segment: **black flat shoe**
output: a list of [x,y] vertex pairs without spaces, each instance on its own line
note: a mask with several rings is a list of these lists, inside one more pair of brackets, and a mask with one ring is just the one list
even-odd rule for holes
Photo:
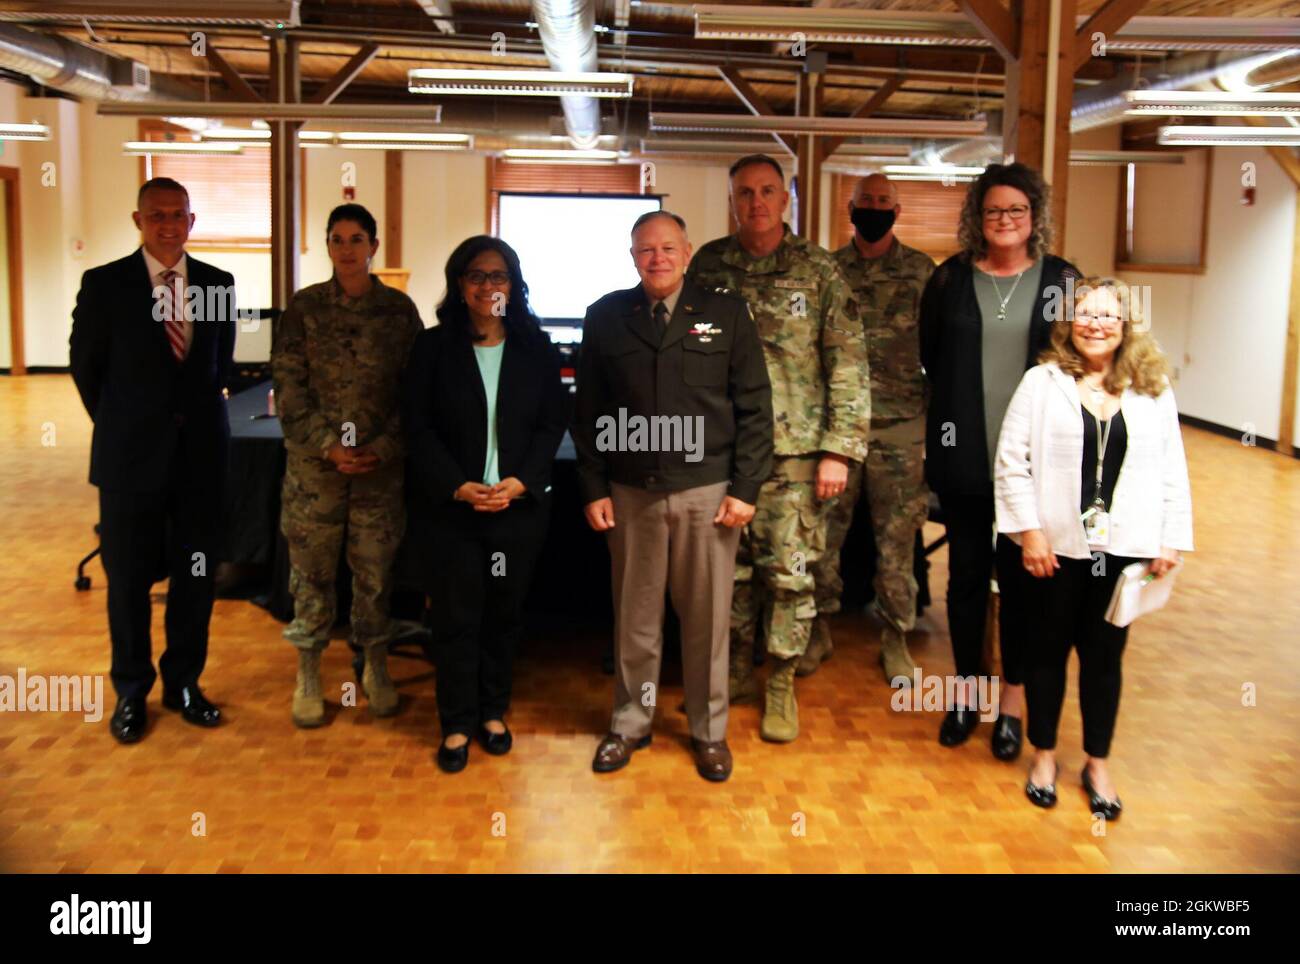
[[939,738],[940,744],[947,747],[955,747],[964,743],[978,724],[979,718],[976,710],[969,708],[960,707],[947,712],[940,729]]
[[1122,812],[1122,804],[1118,796],[1114,801],[1107,800],[1098,794],[1092,784],[1088,774],[1086,764],[1081,775],[1084,789],[1088,795],[1090,812],[1094,814],[1100,814],[1108,822],[1118,820]]
[[141,741],[147,726],[147,715],[145,699],[140,697],[119,699],[110,721],[110,730],[115,739],[124,744],[132,744]]
[[480,728],[479,733],[480,740],[486,752],[492,755],[506,755],[512,747],[512,734],[507,727],[503,733],[493,733],[485,728]]
[[194,725],[209,728],[219,725],[221,717],[220,710],[204,697],[197,684],[182,687],[174,692],[164,691],[162,703],[165,708],[179,712],[185,721]]
[[1026,795],[1031,802],[1041,808],[1050,809],[1057,804],[1056,779],[1059,775],[1059,763],[1055,770],[1052,783],[1044,787],[1035,786],[1031,780],[1027,780],[1025,788]]
[[469,740],[460,747],[455,749],[449,749],[444,742],[440,745],[436,755],[436,761],[440,769],[448,773],[457,773],[464,769],[467,765],[469,753]]
[[1020,756],[1022,748],[1022,724],[1019,718],[1000,714],[994,726],[991,741],[993,755],[998,759],[1004,761],[1014,761]]

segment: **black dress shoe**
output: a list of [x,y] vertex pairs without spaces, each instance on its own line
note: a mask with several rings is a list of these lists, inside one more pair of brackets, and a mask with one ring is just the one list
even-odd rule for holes
[[436,755],[436,761],[440,769],[448,773],[457,773],[464,769],[467,765],[469,753],[469,739],[459,748],[453,749],[447,748],[445,741],[440,745]]
[[484,728],[480,728],[479,733],[480,740],[487,753],[494,755],[503,755],[508,753],[512,747],[512,735],[507,726],[503,733],[494,733]]
[[1000,714],[994,726],[991,741],[993,755],[999,760],[1008,761],[1013,761],[1020,756],[1022,748],[1022,724],[1019,718]]
[[1118,820],[1122,812],[1122,804],[1118,797],[1112,801],[1106,799],[1097,793],[1091,782],[1086,764],[1081,774],[1083,786],[1088,795],[1090,812],[1094,814],[1100,814],[1107,822]]
[[1055,770],[1052,784],[1042,787],[1036,786],[1031,780],[1027,780],[1025,791],[1027,798],[1038,807],[1050,809],[1056,805],[1057,799],[1055,784],[1056,780],[1059,775],[1059,763]]
[[947,712],[940,729],[939,740],[941,745],[949,747],[959,746],[967,740],[979,721],[978,713],[975,709],[962,707],[958,707]]
[[186,722],[206,728],[216,727],[220,723],[221,715],[220,710],[203,695],[197,684],[191,684],[173,692],[164,691],[162,702],[164,707],[171,710],[179,711]]
[[144,735],[147,723],[146,703],[143,697],[120,698],[110,721],[110,729],[113,736],[124,745],[138,742]]

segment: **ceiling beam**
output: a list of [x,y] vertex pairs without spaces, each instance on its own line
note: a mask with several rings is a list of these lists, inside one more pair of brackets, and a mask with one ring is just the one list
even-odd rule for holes
[[1076,31],[1073,54],[1073,66],[1076,71],[1092,58],[1093,36],[1100,33],[1105,44],[1106,39],[1116,36],[1120,28],[1144,6],[1146,0],[1108,0],[1105,4],[1090,16]]
[[208,61],[221,76],[237,100],[251,102],[261,102],[263,98],[246,81],[224,58],[214,46],[208,46],[206,53]]
[[[895,75],[886,81],[882,86],[872,93],[871,97],[855,110],[850,116],[855,119],[869,116],[879,109],[889,97],[901,87],[904,81],[904,75],[900,73]],[[848,137],[827,137],[821,139],[820,147],[822,160],[826,159],[846,141]]]
[[1009,64],[1017,59],[1019,47],[1019,34],[1018,27],[1009,10],[1001,5],[999,0],[959,0],[958,5],[962,13],[970,19],[980,33]]
[[[761,116],[778,116],[776,112],[768,103],[740,74],[737,68],[726,66],[716,68],[720,75],[736,96],[753,114]],[[793,156],[797,156],[796,142],[794,138],[778,133],[773,133],[773,138],[777,141]]]
[[363,46],[319,89],[308,99],[308,103],[330,104],[374,58],[380,49],[377,43],[368,43]]

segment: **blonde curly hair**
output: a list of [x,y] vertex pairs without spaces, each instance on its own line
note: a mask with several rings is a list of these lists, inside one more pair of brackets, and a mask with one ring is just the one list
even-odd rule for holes
[[1111,370],[1105,378],[1104,386],[1108,392],[1118,395],[1127,387],[1140,394],[1157,397],[1167,388],[1169,366],[1155,339],[1148,334],[1149,323],[1137,291],[1125,282],[1111,277],[1089,276],[1078,282],[1064,319],[1053,324],[1049,346],[1039,357],[1039,363],[1054,363],[1066,374],[1077,379],[1082,377],[1086,370],[1085,362],[1073,343],[1072,332],[1074,315],[1082,301],[1096,290],[1105,289],[1112,292],[1118,304],[1123,321],[1121,341],[1115,352]]

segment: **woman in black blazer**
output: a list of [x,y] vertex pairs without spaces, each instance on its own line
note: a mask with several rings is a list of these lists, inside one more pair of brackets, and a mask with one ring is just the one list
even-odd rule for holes
[[403,411],[410,452],[410,529],[432,604],[437,662],[437,694],[442,733],[437,762],[445,772],[458,772],[467,764],[469,739],[477,733],[489,753],[504,754],[511,748],[511,735],[504,722],[511,691],[513,654],[522,632],[522,606],[546,531],[552,465],[568,416],[558,354],[532,312],[516,252],[500,239],[476,235],[454,250],[446,265],[446,294],[435,311],[440,323],[417,337],[403,383]]
[[[958,231],[963,250],[941,264],[930,278],[920,303],[921,356],[930,395],[927,413],[926,481],[940,499],[949,545],[948,617],[957,675],[965,680],[979,675],[991,575],[996,567],[1000,597],[999,633],[1002,677],[991,750],[1001,760],[1015,760],[1022,748],[1024,701],[1024,644],[1031,625],[1019,548],[1003,535],[994,546],[994,495],[992,461],[1003,416],[1021,377],[1048,344],[1053,320],[1064,317],[1063,305],[1081,274],[1072,264],[1045,252],[1052,242],[1050,190],[1036,171],[1022,164],[989,165],[968,191]],[[938,737],[945,747],[964,744],[980,718],[976,695],[968,685],[958,687]]]

